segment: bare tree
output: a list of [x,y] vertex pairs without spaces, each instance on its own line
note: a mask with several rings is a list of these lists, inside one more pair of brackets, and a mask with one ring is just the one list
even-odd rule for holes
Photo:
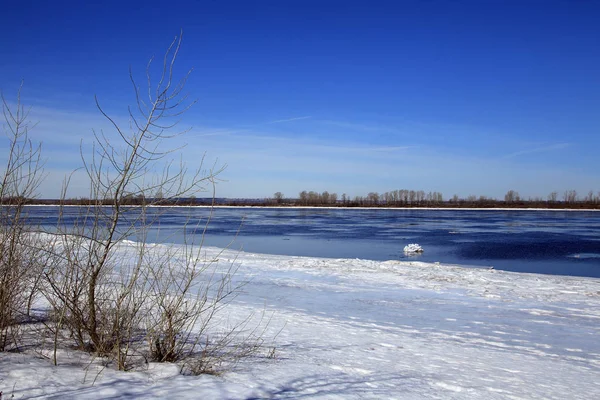
[[520,201],[520,197],[518,192],[513,190],[510,190],[505,194],[504,201],[508,203],[516,202]]
[[409,198],[409,203],[410,205],[414,205],[416,200],[416,196],[417,194],[414,190],[410,190],[408,194]]
[[575,203],[577,200],[577,192],[574,190],[568,190],[564,192],[563,197],[565,203]]
[[29,111],[21,103],[21,86],[18,91],[16,104],[12,108],[3,95],[0,95],[4,120],[4,130],[8,140],[8,152],[3,172],[0,177],[0,352],[18,346],[18,321],[29,313],[33,299],[36,295],[41,273],[41,266],[32,234],[26,223],[26,203],[32,198],[37,196],[37,191],[43,176],[41,157],[41,145],[34,145],[29,137],[29,132],[32,127],[28,121]]
[[[174,202],[179,198],[192,196],[207,189],[214,190],[215,178],[222,169],[203,169],[202,160],[196,169],[190,171],[182,161],[175,162],[172,158],[180,148],[169,148],[165,141],[186,131],[175,131],[177,120],[191,105],[183,91],[190,72],[178,81],[173,80],[174,64],[180,50],[181,36],[172,42],[162,61],[158,82],[153,85],[150,73],[153,59],[147,65],[147,90],[142,92],[130,72],[137,106],[129,109],[130,126],[127,131],[113,118],[107,114],[96,98],[97,108],[112,126],[119,140],[115,141],[103,132],[95,132],[94,155],[90,162],[82,157],[89,182],[91,205],[80,208],[79,224],[65,230],[62,248],[64,262],[47,273],[57,311],[63,318],[80,348],[114,358],[119,369],[129,369],[136,337],[148,316],[167,323],[154,324],[150,333],[152,350],[160,361],[171,360],[176,348],[181,348],[182,329],[191,328],[190,322],[210,315],[229,292],[227,283],[231,276],[227,273],[220,275],[222,289],[212,302],[207,300],[213,286],[192,285],[194,280],[207,271],[196,253],[185,258],[183,271],[171,264],[181,265],[171,257],[154,264],[145,238],[160,214],[147,207],[159,202]],[[129,236],[137,239],[134,256],[124,259],[117,258],[117,250]],[[181,315],[186,315],[185,324],[174,321]],[[108,200],[112,207],[104,207],[102,202]],[[173,298],[167,290],[175,290]]]
[[329,199],[330,203],[335,204],[333,205],[337,204],[338,194],[336,193],[330,193],[329,195]]
[[284,199],[284,195],[283,193],[278,191],[279,192],[275,192],[273,198],[274,196],[274,199],[277,204],[281,204],[282,203]]
[[376,205],[379,203],[379,199],[380,197],[378,193],[376,192],[369,192],[367,196],[368,199],[371,204]]
[[303,205],[307,205],[308,203],[308,194],[306,190],[305,190],[299,193],[299,199],[301,204]]

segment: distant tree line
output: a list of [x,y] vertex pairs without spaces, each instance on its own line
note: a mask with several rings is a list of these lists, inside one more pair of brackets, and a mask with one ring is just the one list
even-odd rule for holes
[[[600,192],[590,191],[582,197],[574,190],[567,190],[560,194],[556,191],[552,192],[546,197],[533,197],[523,198],[516,190],[508,190],[503,199],[472,195],[460,197],[456,194],[445,200],[441,192],[427,192],[420,190],[399,189],[382,193],[370,192],[364,196],[357,196],[351,197],[344,193],[340,196],[334,192],[301,191],[296,198],[288,198],[281,192],[275,192],[271,198],[255,199],[239,198],[235,199],[221,198],[171,197],[163,197],[161,193],[157,193],[154,197],[148,197],[138,194],[125,195],[121,205],[200,206],[212,205],[233,206],[281,206],[336,207],[383,207],[442,208],[538,208],[557,209],[561,208],[576,209],[600,209]],[[98,205],[107,206],[114,205],[113,199],[92,199],[85,197],[58,200],[46,199],[12,198],[8,197],[1,200],[7,205],[14,203],[25,204],[51,205],[55,204],[68,205]]]
[[508,190],[503,199],[499,199],[482,196],[470,195],[465,198],[454,195],[446,201],[441,193],[436,191],[426,192],[422,190],[413,190],[401,189],[382,193],[371,192],[364,196],[351,197],[344,193],[339,197],[337,193],[325,191],[320,193],[315,191],[301,191],[296,198],[286,198],[282,192],[276,192],[272,198],[254,202],[253,205],[302,206],[370,207],[429,207],[452,208],[456,207],[465,208],[588,208],[593,209],[600,208],[600,192],[595,193],[591,191],[581,198],[575,190],[567,190],[560,195],[556,192],[551,192],[546,198],[538,197],[523,198],[516,190]]
[[[118,205],[133,206],[164,205],[164,206],[175,205],[211,205],[214,199],[208,198],[184,197],[171,198],[155,197],[147,197],[141,194],[134,195],[130,194],[124,196]],[[34,205],[56,205],[103,206],[108,206],[115,205],[114,199],[109,198],[95,199],[84,197],[79,197],[75,198],[69,198],[57,200],[55,199],[28,199],[22,200],[25,204]],[[1,200],[5,204],[11,204],[13,200],[9,198]]]

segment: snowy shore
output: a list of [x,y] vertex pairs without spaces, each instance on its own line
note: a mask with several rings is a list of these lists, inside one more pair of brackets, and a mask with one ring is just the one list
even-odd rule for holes
[[[103,368],[76,351],[64,350],[63,359],[71,360],[55,368],[31,348],[24,353],[0,353],[0,390],[5,398],[75,398],[79,399],[130,398],[280,399],[289,398],[364,399],[535,399],[588,399],[600,397],[600,279],[515,273],[476,268],[409,262],[290,257],[242,253],[227,250],[218,257],[221,263],[235,262],[241,264],[236,279],[248,282],[228,310],[224,320],[236,321],[252,313],[273,315],[265,337],[273,337],[274,358],[247,359],[222,376],[180,376],[175,365],[150,364],[143,370],[125,373]],[[216,257],[220,249],[206,248],[206,258]]]

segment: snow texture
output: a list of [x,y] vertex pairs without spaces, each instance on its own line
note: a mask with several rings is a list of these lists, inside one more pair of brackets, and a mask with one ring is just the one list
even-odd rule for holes
[[[513,273],[494,270],[412,262],[287,257],[226,251],[219,255],[219,263],[240,263],[237,279],[248,282],[227,312],[226,321],[242,320],[251,313],[259,314],[265,311],[273,316],[266,334],[268,344],[275,348],[275,358],[247,359],[222,376],[181,376],[176,365],[151,363],[136,372],[120,372],[107,368],[86,354],[64,349],[59,355],[60,365],[56,368],[33,349],[20,353],[0,353],[0,390],[5,398],[96,399],[119,398],[292,399],[306,398],[344,399],[600,399],[600,279]],[[207,260],[218,256],[219,248],[205,248]]]

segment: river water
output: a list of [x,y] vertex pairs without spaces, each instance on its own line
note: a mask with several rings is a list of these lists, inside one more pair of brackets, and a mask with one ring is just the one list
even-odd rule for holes
[[[492,267],[508,271],[595,277],[600,278],[600,212],[582,211],[480,210],[383,209],[267,208],[215,208],[212,212],[206,208],[170,207],[155,207],[150,211],[156,222],[148,237],[148,241],[180,243],[187,239],[199,242],[201,234],[205,231],[204,244],[266,254],[338,258],[356,258],[376,260],[409,260],[446,263],[477,267]],[[57,224],[58,207],[31,207],[29,217],[32,222],[51,228]],[[424,253],[414,256],[405,255],[402,248],[409,243],[418,243],[425,249]],[[68,207],[64,219],[68,225],[77,219],[78,207]]]

